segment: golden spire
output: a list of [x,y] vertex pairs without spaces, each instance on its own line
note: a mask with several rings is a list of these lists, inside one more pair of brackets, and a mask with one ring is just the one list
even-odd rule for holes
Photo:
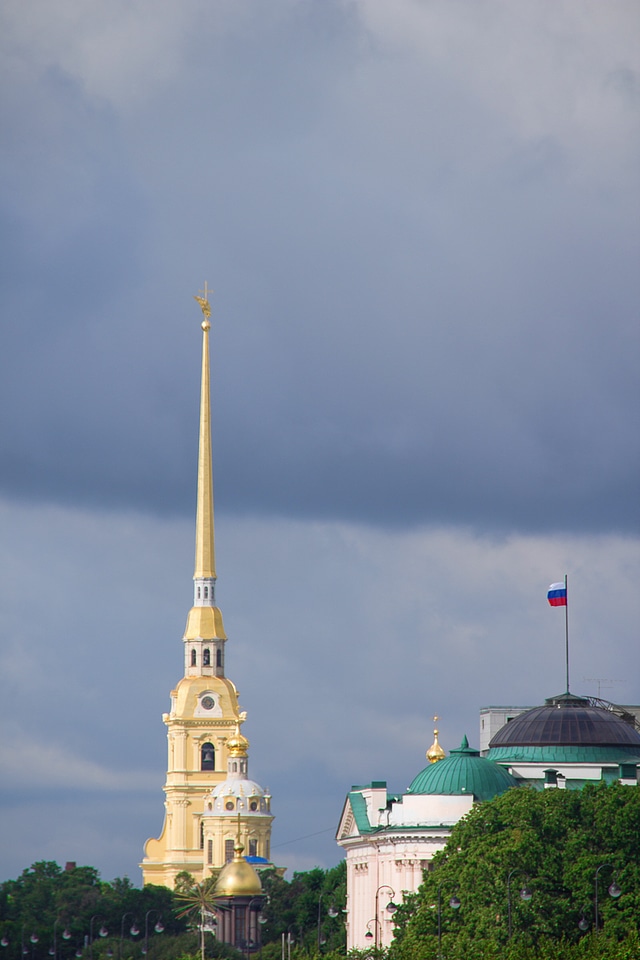
[[194,578],[216,578],[214,539],[213,485],[211,443],[210,390],[209,338],[211,308],[209,304],[207,284],[205,282],[204,295],[195,297],[201,308],[203,315],[202,327],[203,338],[201,389],[199,444],[195,559]]
[[[439,743],[438,738],[439,732],[437,728],[434,728],[434,741],[430,748],[427,750],[426,755],[427,760],[431,763],[435,763],[445,758],[447,755]],[[440,719],[438,715],[434,715],[433,720],[435,724]]]

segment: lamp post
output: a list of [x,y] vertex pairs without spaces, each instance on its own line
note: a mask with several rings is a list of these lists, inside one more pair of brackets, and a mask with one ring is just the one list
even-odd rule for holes
[[[25,946],[25,934],[26,924],[23,924],[22,928],[21,941],[21,954],[22,960],[29,954],[29,948]],[[31,951],[33,956],[33,947],[39,940],[39,936],[35,933],[31,933],[28,941],[32,944]]]
[[[438,941],[438,956],[439,960],[442,958],[441,939],[442,932],[441,925],[441,895],[442,885],[439,885],[437,891],[437,919]],[[453,910],[457,910],[461,907],[461,902],[455,894],[449,899],[449,905]]]
[[98,935],[103,938],[108,935],[108,931],[104,925],[104,923],[99,915],[93,915],[90,920],[89,947],[89,954],[90,960],[93,960],[92,947],[93,949],[93,925],[95,920],[100,919],[101,925],[98,931]]
[[[518,872],[522,872],[520,868],[514,868],[509,872],[507,880],[508,913],[508,939],[510,940],[512,936],[512,914],[511,891],[511,877]],[[532,897],[532,893],[529,887],[525,885],[520,889],[520,897],[524,902],[529,901]]]
[[144,952],[145,957],[148,953],[149,925],[149,918],[152,913],[159,914],[158,919],[155,924],[153,929],[158,934],[164,932],[164,926],[162,923],[162,915],[158,910],[151,909],[145,913],[145,935],[143,952]]
[[380,924],[379,918],[375,917],[369,920],[366,925],[367,927],[367,931],[365,934],[365,938],[369,940],[374,938],[374,934],[370,928],[370,924],[373,923],[375,924],[374,928],[376,932],[375,933],[375,946],[377,949],[378,941],[377,931]]
[[140,935],[140,930],[136,922],[134,914],[130,912],[126,912],[121,919],[121,929],[118,952],[119,960],[122,960],[124,933],[125,921],[128,917],[132,918],[132,924],[129,930],[130,935],[134,937]]
[[[57,960],[57,925],[61,922],[59,918],[54,921],[53,930],[53,946],[49,951],[49,955],[52,956],[53,960]],[[72,936],[71,932],[65,924],[65,928],[62,934],[62,938],[65,940],[69,940]]]
[[[379,909],[379,895],[382,890],[390,891],[391,898],[385,908],[388,913],[392,914],[396,911],[397,907],[393,900],[395,896],[395,891],[388,884],[382,884],[377,889],[375,895],[375,918],[377,922],[375,928],[375,947],[382,946],[383,932],[383,926],[379,919],[380,910]],[[380,944],[378,941],[378,929],[380,933]]]
[[[319,896],[318,904],[317,927],[317,940],[318,952],[319,954],[322,943],[321,924],[322,913],[321,915],[321,907],[324,894],[322,892]],[[332,904],[327,911],[328,916],[332,918],[332,919],[338,916],[338,912]]]
[[[603,863],[596,868],[594,882],[594,904],[595,932],[597,936],[599,929],[598,887],[600,869],[607,867],[615,869],[610,863]],[[622,889],[616,884],[615,873],[612,882],[608,888],[608,892],[611,897],[615,899],[619,898],[622,893]]]

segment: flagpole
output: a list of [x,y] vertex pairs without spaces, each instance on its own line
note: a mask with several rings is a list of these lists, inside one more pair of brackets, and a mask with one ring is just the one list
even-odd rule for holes
[[568,694],[569,692],[569,641],[568,618],[568,600],[567,577],[566,573],[564,578],[565,592],[565,640],[566,662],[566,688]]

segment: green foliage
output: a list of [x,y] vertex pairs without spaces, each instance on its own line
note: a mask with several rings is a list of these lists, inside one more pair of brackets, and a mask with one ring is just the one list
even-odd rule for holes
[[[292,951],[292,959],[296,948],[301,948],[307,953],[317,952],[319,946],[323,954],[336,950],[344,952],[346,940],[344,922],[344,911],[346,904],[346,862],[342,861],[338,866],[326,871],[318,868],[302,873],[295,873],[290,883],[271,871],[261,874],[263,888],[267,901],[262,912],[267,921],[264,925],[262,935],[264,944],[274,943],[280,949],[282,935],[291,936],[295,945]],[[264,960],[279,960],[281,953],[272,959],[264,947],[263,953]],[[332,917],[328,914],[330,910],[338,915]]]
[[[418,893],[404,902],[395,915],[396,939],[390,950],[391,960],[423,960],[438,953],[438,892],[441,900],[441,937],[444,956],[466,960],[504,958],[608,957],[610,948],[623,951],[636,942],[640,917],[640,789],[602,784],[578,790],[515,790],[475,808],[455,827],[445,850],[438,854]],[[593,927],[595,870],[600,864],[609,864],[599,874],[599,913],[601,934],[596,943],[577,928],[582,917]],[[624,893],[617,901],[606,894],[614,876]],[[531,900],[522,900],[519,893],[525,885],[532,890]],[[462,902],[458,911],[448,905],[453,894]],[[508,899],[511,903],[512,935],[509,940]]]
[[[148,886],[142,889],[135,888],[128,878],[118,878],[111,883],[100,882],[98,871],[91,867],[78,867],[64,871],[57,863],[42,861],[23,871],[19,878],[0,884],[0,933],[9,943],[2,953],[3,960],[48,960],[55,941],[57,960],[74,960],[77,951],[84,948],[84,954],[92,954],[95,960],[110,948],[116,958],[136,957],[140,955],[146,920],[148,936],[155,939],[154,926],[161,917],[167,935],[185,930],[186,924],[175,916],[173,893],[164,887]],[[135,920],[140,931],[136,941],[128,932]],[[101,927],[109,931],[106,938],[99,937]],[[94,943],[87,949],[91,936]]]
[[[213,877],[200,885],[186,872],[177,876],[175,892],[152,884],[138,890],[128,878],[118,878],[110,883],[102,882],[95,868],[86,867],[64,870],[55,862],[40,862],[25,870],[18,879],[0,884],[0,934],[9,944],[0,951],[0,960],[50,960],[49,951],[53,944],[55,926],[56,960],[74,960],[77,950],[88,960],[144,960],[145,918],[148,937],[148,960],[202,959],[204,947],[207,957],[240,958],[238,951],[218,942],[211,934],[200,931],[202,913],[212,913],[215,907],[212,898]],[[292,934],[291,957],[317,953],[319,930],[322,956],[344,956],[344,910],[346,899],[346,871],[344,863],[328,871],[315,869],[306,873],[295,873],[290,884],[273,871],[261,877],[267,899],[263,910],[268,922],[262,927],[263,960],[281,960],[282,932]],[[161,916],[165,932],[157,934],[153,928]],[[136,937],[129,932],[135,923],[140,932]],[[105,938],[98,934],[103,926],[109,932]],[[329,917],[329,907],[337,911],[337,917]],[[32,933],[38,942],[30,942]]]

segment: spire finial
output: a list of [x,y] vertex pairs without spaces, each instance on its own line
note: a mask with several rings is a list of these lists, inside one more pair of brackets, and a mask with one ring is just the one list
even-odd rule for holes
[[204,291],[199,291],[199,295],[193,296],[200,305],[204,318],[201,325],[203,330],[208,331],[211,325],[210,322],[211,308],[209,302],[209,292],[206,280],[204,286]]
[[211,440],[210,387],[209,340],[208,336],[211,325],[209,318],[211,314],[208,285],[205,281],[203,296],[194,296],[203,313],[202,329],[203,333],[201,392],[199,439],[198,477],[196,528],[196,545],[194,578],[216,578],[214,540],[213,480],[212,467]]
[[[429,762],[432,763],[438,762],[439,760],[444,759],[446,755],[438,740],[439,731],[436,726],[434,729],[434,741],[430,748],[426,751],[426,757]],[[440,718],[437,714],[432,717],[435,724]]]

